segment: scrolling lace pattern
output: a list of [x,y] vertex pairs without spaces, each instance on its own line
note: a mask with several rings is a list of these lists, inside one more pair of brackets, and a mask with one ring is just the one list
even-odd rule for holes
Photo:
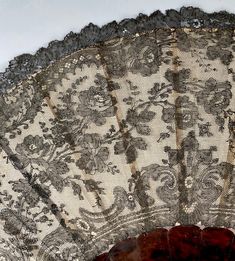
[[[233,71],[235,46],[233,25],[234,15],[229,16],[232,22],[221,28],[214,29],[210,27],[224,21],[223,13],[214,15],[215,19],[198,9],[186,8],[162,19],[170,26],[172,17],[178,17],[182,23],[174,22],[175,28],[149,28],[144,32],[137,26],[142,24],[137,18],[134,34],[114,35],[118,37],[78,50],[69,45],[72,53],[65,57],[58,56],[49,67],[47,61],[38,73],[31,75],[36,63],[40,64],[42,53],[49,59],[50,50],[40,50],[34,58],[30,56],[27,63],[16,62],[14,71],[8,70],[1,78],[3,87],[0,99],[1,106],[0,113],[1,177],[1,217],[0,260],[31,260],[35,257],[37,261],[68,260],[90,260],[118,241],[153,229],[157,226],[165,227],[172,226],[177,222],[183,224],[198,224],[202,226],[218,226],[235,227],[234,211],[235,181],[234,177],[235,137],[235,116],[234,89],[235,75]],[[144,20],[149,27],[153,17],[162,16],[157,14]],[[127,24],[131,27],[132,19]]]

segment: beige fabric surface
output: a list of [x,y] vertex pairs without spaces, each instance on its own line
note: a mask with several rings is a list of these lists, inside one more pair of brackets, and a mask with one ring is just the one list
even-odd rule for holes
[[73,53],[31,76],[0,95],[1,142],[0,171],[1,178],[0,241],[0,260],[35,260],[39,261],[60,260],[90,260],[120,240],[158,227],[169,227],[178,224],[196,224],[202,226],[224,226],[233,229],[235,225],[234,184],[234,132],[235,94],[234,55],[235,47],[233,30],[201,29],[158,29],[130,36],[113,39]]

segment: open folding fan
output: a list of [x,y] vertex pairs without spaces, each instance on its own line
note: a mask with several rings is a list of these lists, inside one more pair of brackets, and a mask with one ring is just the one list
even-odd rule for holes
[[235,70],[235,43],[234,39],[235,15],[224,12],[208,14],[196,8],[188,7],[178,11],[170,10],[164,15],[158,11],[149,16],[140,15],[135,19],[126,19],[119,23],[113,22],[100,28],[91,24],[83,29],[80,34],[69,33],[63,41],[52,41],[47,48],[41,48],[35,55],[25,54],[14,59],[5,72],[0,74],[0,165],[1,184],[0,191],[0,261],[63,261],[123,260],[234,260],[234,236],[232,230],[235,226],[235,173],[234,169],[235,147]]

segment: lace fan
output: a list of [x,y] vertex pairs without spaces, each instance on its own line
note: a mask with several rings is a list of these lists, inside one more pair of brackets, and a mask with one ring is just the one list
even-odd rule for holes
[[[53,41],[45,48],[41,48],[35,55],[25,54],[14,59],[5,72],[0,74],[0,173],[1,177],[0,240],[0,260],[23,261],[88,261],[108,251],[107,260],[122,260],[137,253],[147,255],[150,260],[155,260],[154,254],[177,260],[187,258],[194,261],[199,256],[205,258],[206,254],[231,260],[234,251],[232,230],[235,226],[235,174],[234,170],[235,142],[235,82],[234,62],[235,43],[234,39],[235,15],[224,12],[208,14],[197,8],[185,7],[179,11],[169,10],[164,14],[158,11],[148,16],[141,14],[135,19],[125,19],[119,23],[113,22],[100,28],[91,24],[83,29],[79,34],[69,33],[63,41]],[[129,238],[138,238],[119,243]],[[149,245],[151,237],[155,240]]]

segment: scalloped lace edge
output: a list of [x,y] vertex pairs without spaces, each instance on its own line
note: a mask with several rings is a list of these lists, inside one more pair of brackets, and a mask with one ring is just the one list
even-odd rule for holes
[[86,26],[78,33],[71,32],[65,36],[63,40],[60,41],[56,40],[50,42],[46,48],[42,47],[34,54],[27,53],[17,56],[9,62],[9,65],[4,72],[0,72],[0,92],[4,92],[9,87],[16,84],[42,69],[47,67],[56,61],[77,51],[91,46],[101,42],[109,40],[116,37],[121,37],[159,28],[193,28],[197,29],[204,28],[222,28],[235,29],[235,14],[229,13],[226,11],[207,13],[199,8],[190,6],[188,7],[181,7],[178,11],[174,9],[165,10],[165,14],[158,10],[149,15],[140,14],[135,18],[130,18],[122,20],[118,23],[116,20],[99,27],[91,23]]

